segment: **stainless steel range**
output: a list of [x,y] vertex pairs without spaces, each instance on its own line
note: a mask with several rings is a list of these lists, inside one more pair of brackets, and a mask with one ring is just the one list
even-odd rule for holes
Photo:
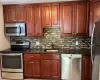
[[16,51],[20,51],[21,52],[22,51],[23,52],[24,49],[24,51],[28,49],[29,49],[30,45],[30,42],[28,41],[15,41],[17,42],[12,42],[11,45],[11,53],[2,53],[1,56],[1,67],[2,65],[1,73],[2,75],[0,76],[4,79],[14,79],[12,80],[16,79],[19,80],[23,80],[23,53],[17,53],[16,52]]
[[23,60],[22,53],[4,53],[2,54],[1,55],[1,64],[2,68],[1,71],[2,73],[1,72],[2,76],[0,76],[4,79],[23,79]]

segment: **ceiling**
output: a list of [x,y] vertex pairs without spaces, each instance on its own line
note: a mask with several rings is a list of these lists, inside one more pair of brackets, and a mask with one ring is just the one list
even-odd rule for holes
[[19,4],[32,3],[39,3],[48,2],[52,2],[65,1],[81,1],[79,0],[0,0],[0,3],[3,4]]

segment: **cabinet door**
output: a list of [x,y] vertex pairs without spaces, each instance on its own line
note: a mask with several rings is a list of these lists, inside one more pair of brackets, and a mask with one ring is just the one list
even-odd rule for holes
[[12,22],[16,21],[15,16],[15,11],[16,13],[15,8],[15,6],[10,5],[8,6],[4,5],[3,7],[4,13],[4,22]]
[[60,61],[58,60],[52,60],[52,78],[55,79],[60,79]]
[[19,5],[17,6],[16,7],[16,18],[17,22],[24,22],[24,17],[25,19],[24,14],[24,6]]
[[100,1],[95,1],[97,2],[91,2],[90,15],[90,24],[89,24],[90,26],[89,29],[90,27],[89,32],[90,37],[91,36],[93,28],[95,22],[100,21]]
[[52,24],[51,22],[52,26],[52,27],[56,27],[59,26],[59,20],[60,22],[59,17],[59,3],[55,3],[57,4],[52,4],[51,15],[52,21],[51,19]]
[[75,34],[79,36],[80,34],[80,36],[84,36],[88,35],[88,13],[89,15],[88,10],[89,12],[88,7],[88,3],[80,3],[80,2],[76,4],[75,11]]
[[41,11],[42,13],[42,8],[41,4],[36,4],[38,5],[34,5],[35,13],[34,11],[35,15],[34,13],[35,21],[35,27],[34,25],[35,29],[35,36],[42,36],[43,35],[42,24],[42,17],[41,13],[42,15]]
[[82,80],[91,80],[91,73],[92,69],[91,58],[90,56],[83,56],[82,61]]
[[42,9],[42,15],[43,27],[51,27],[51,4],[43,4]]
[[33,77],[36,78],[41,78],[41,70],[40,72],[41,69],[40,64],[40,60],[33,60],[34,64],[33,62]]
[[61,36],[71,36],[73,33],[73,23],[74,19],[73,16],[74,18],[73,13],[73,3],[63,3],[61,4],[60,5],[60,11],[61,25]]
[[51,72],[52,68],[51,70],[52,66],[51,67],[52,63],[51,60],[41,60],[41,68],[42,74],[42,78],[47,78],[51,79],[52,77],[52,70]]
[[34,28],[34,9],[33,5],[26,5],[25,8],[25,19],[27,30],[27,36],[34,36],[35,35],[34,32],[35,31]]
[[27,78],[32,78],[33,76],[33,62],[29,61],[24,61],[24,77]]

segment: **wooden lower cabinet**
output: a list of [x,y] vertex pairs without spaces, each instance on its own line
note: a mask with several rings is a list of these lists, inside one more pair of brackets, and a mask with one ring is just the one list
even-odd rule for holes
[[60,79],[60,62],[57,60],[42,60],[41,63],[42,74],[42,78],[47,78],[56,79]]
[[51,60],[42,60],[41,63],[42,76],[42,78],[51,78],[52,77],[51,72],[52,72],[51,69],[51,64],[52,66]]
[[[60,80],[60,55],[58,59],[58,55],[54,54],[50,55],[52,54],[40,54],[42,55],[38,54],[24,54],[24,78],[32,78],[37,79],[35,78],[40,79],[47,79]],[[46,56],[48,57],[48,58],[44,57]],[[48,56],[52,56],[50,57],[49,57]]]
[[24,62],[24,77],[27,78],[33,77],[33,62],[30,62],[26,61],[28,62]]
[[24,62],[24,77],[27,78],[40,78],[41,77],[40,66],[40,60],[34,60],[32,61]]
[[92,75],[91,77],[92,73],[92,69],[91,56],[83,56],[82,59],[82,80],[91,80],[91,79]]

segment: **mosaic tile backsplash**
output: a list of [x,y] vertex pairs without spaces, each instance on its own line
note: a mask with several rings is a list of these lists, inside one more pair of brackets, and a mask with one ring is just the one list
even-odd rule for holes
[[[90,37],[81,37],[83,36],[77,37],[61,37],[60,34],[60,28],[44,28],[43,32],[44,30],[44,34],[43,37],[11,37],[11,41],[16,40],[29,40],[31,43],[31,48],[35,48],[40,47],[43,49],[52,49],[52,44],[53,46],[53,47],[59,49],[59,48],[74,49],[89,48],[90,48]],[[39,45],[38,47],[36,44],[37,40],[40,44]],[[76,45],[76,41],[78,41],[78,45]]]

